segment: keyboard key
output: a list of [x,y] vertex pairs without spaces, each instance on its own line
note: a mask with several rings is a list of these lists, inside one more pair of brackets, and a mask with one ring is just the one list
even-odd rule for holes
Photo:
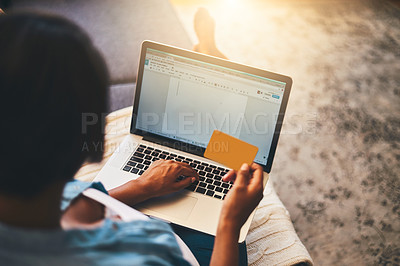
[[151,163],[151,161],[147,160],[146,159],[143,163],[143,164],[148,165],[152,164]]
[[205,177],[201,176],[199,176],[199,180],[202,181],[206,180],[205,179]]
[[147,154],[144,158],[144,159],[149,160],[153,159],[152,158],[152,156],[148,155]]
[[196,190],[196,192],[203,194],[206,192],[206,189],[202,188],[203,187],[198,187]]
[[146,150],[142,153],[147,154],[151,154],[152,152],[153,151],[146,149],[148,150]]
[[220,181],[216,181],[216,179],[213,184],[217,186],[221,186],[221,182]]
[[162,154],[169,155],[171,153],[164,151],[162,151]]
[[211,172],[212,170],[212,168],[208,167],[206,167],[205,170],[207,172]]
[[222,199],[224,200],[226,196],[225,194]]
[[162,151],[158,149],[153,150],[158,153],[161,153]]
[[197,160],[192,161],[197,164],[200,164],[201,162]]
[[132,167],[136,166],[137,163],[132,161],[128,161],[127,165],[132,166]]
[[225,182],[223,184],[222,182],[222,187],[225,188],[229,188],[229,184]]
[[209,164],[207,163],[201,162],[201,165],[205,166],[209,166]]
[[210,167],[215,169],[218,168],[214,165],[209,165]]
[[226,169],[219,167],[217,167],[217,170],[221,171],[225,171]]
[[142,163],[143,161],[144,160],[138,157],[131,157],[131,161],[138,162],[138,163]]
[[144,170],[140,170],[138,174],[141,175],[144,173]]
[[213,182],[213,180],[208,178],[206,179],[206,183],[212,184]]
[[203,171],[199,171],[199,175],[201,176],[205,176],[206,174],[207,173]]
[[174,157],[170,156],[168,156],[167,155],[166,160],[174,160]]
[[206,187],[207,184],[203,182],[200,182],[199,185],[199,187]]
[[183,160],[185,159],[185,157],[181,156],[176,157]]
[[197,166],[197,164],[193,163],[188,164],[193,168],[196,168]]
[[215,175],[214,178],[216,180],[222,180],[222,177],[220,176]]
[[230,191],[228,189],[224,189],[223,193],[226,194]]
[[215,186],[210,184],[207,186],[208,189],[213,190],[215,189]]
[[147,147],[148,150],[153,150],[155,149],[151,147]]
[[131,173],[137,174],[139,170],[140,169],[134,168],[131,170]]
[[153,157],[152,160],[153,162],[159,160],[161,158]]
[[140,144],[139,147],[144,149],[148,147],[142,144]]
[[176,157],[175,161],[182,162],[182,160],[177,158]]
[[186,160],[192,162],[193,160],[194,159],[186,158]]
[[155,151],[151,153],[151,155],[156,157],[160,154],[159,153]]
[[221,174],[220,173],[220,171],[218,170],[214,170],[211,172],[217,175]]
[[219,195],[215,194],[214,197],[218,199],[219,199],[223,198]]
[[136,149],[136,151],[141,152],[145,151],[144,150],[144,149],[139,147],[139,148]]
[[186,160],[184,160],[183,163],[190,164],[190,162]]
[[170,156],[173,157],[177,157],[177,155],[172,153],[170,153]]
[[145,156],[143,153],[136,152],[135,151],[134,156],[142,158]]
[[215,191],[220,192],[224,191],[223,190],[221,187],[217,187],[216,186]]
[[138,164],[136,167],[140,169],[143,169],[144,167],[144,165],[142,164]]
[[202,170],[204,170],[205,166],[201,165],[199,165],[198,164],[197,169]]
[[125,171],[129,171],[128,172],[130,171],[132,167],[128,166],[126,166],[122,169]]
[[208,174],[207,172],[206,177],[213,178],[215,176],[213,174],[209,173]]
[[146,165],[145,166],[143,169],[143,170],[147,170],[149,167],[150,166]]
[[206,195],[211,196],[215,195],[214,194],[214,191],[210,190],[207,190],[207,191]]
[[160,153],[159,158],[164,159],[167,157],[165,154],[161,154]]

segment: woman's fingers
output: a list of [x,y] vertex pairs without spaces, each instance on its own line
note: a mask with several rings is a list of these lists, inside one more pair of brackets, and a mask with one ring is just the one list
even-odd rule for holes
[[228,182],[230,181],[234,182],[236,178],[236,172],[234,170],[230,170],[227,174],[224,175],[222,179],[223,179],[224,182]]
[[192,177],[195,177],[198,181],[199,177],[199,176],[197,172],[189,165],[185,163],[179,162],[177,162],[181,168],[180,169],[178,173],[180,175]]
[[263,168],[259,165],[255,163],[253,163],[250,168],[251,168],[252,173],[252,177],[249,184],[249,188],[254,191],[257,192],[262,192],[264,188],[263,185],[263,179],[264,175],[263,172]]
[[185,176],[189,176],[194,177],[197,179],[199,178],[198,173],[189,165],[185,163],[172,161],[173,160],[157,160],[151,164],[149,169],[152,167],[160,167],[162,168],[164,172],[164,176],[168,176],[171,178],[176,178],[182,175]]
[[184,179],[174,183],[173,185],[176,190],[179,190],[187,187],[191,184],[196,181],[196,177],[186,177],[188,178],[184,178]]
[[235,180],[235,185],[247,186],[248,182],[249,184],[250,174],[250,168],[248,164],[247,163],[243,163],[237,174],[236,181]]
[[194,182],[199,179],[198,173],[189,165],[185,163],[179,162],[174,162],[178,167],[176,175],[177,175],[177,177],[181,176],[185,176],[187,177],[177,182],[174,182],[172,185],[176,191],[184,188],[188,186]]
[[253,179],[252,177],[251,183],[262,184],[263,182],[263,168],[259,165],[257,163],[253,163],[250,167],[252,173]]

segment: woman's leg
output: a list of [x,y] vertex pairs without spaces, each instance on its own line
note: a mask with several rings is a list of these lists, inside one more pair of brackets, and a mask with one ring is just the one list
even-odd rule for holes
[[226,59],[227,59],[224,54],[220,52],[216,45],[214,36],[215,32],[215,23],[214,19],[210,16],[208,11],[204,8],[199,8],[195,15],[194,20],[194,28],[199,41],[199,43],[195,45],[193,49],[194,51]]
[[[186,244],[192,252],[196,258],[200,265],[209,265],[211,258],[212,253],[214,244],[214,236],[209,235],[204,233],[174,224],[170,224],[175,232]],[[244,242],[239,244],[238,243],[239,253],[239,265],[242,266],[248,265],[247,262],[247,254],[246,243]]]

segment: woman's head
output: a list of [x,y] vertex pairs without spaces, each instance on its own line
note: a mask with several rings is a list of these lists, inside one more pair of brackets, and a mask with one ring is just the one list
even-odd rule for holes
[[[16,13],[0,16],[0,119],[1,127],[0,136],[2,159],[0,163],[0,193],[4,194],[27,197],[34,196],[47,186],[57,182],[69,180],[85,160],[96,162],[102,159],[103,152],[102,148],[103,140],[104,114],[107,110],[108,72],[103,59],[85,32],[72,22],[56,16],[31,13]],[[96,123],[85,124],[87,116],[98,121]]]

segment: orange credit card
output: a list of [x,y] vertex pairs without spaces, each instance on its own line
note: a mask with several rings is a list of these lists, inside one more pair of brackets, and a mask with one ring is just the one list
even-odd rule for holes
[[214,161],[215,161],[235,170],[239,170],[242,164],[245,163],[251,165],[258,151],[258,147],[255,146],[236,138],[217,130],[214,130],[205,152],[203,156]]

